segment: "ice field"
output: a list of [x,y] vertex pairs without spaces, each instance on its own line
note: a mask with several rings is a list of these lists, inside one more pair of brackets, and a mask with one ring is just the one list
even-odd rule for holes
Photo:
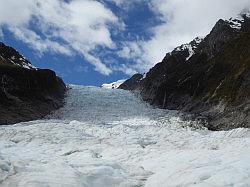
[[176,186],[180,187],[195,186],[204,187],[208,186],[219,187],[223,186],[246,187],[250,186],[250,129],[236,129],[229,131],[212,132],[205,129],[196,128],[195,123],[181,120],[177,112],[157,109],[150,106],[128,91],[107,89],[94,87],[72,86],[66,99],[65,107],[57,111],[47,119],[5,126],[0,126],[0,187],[49,187],[74,187],[78,186],[89,187],[137,187],[141,186],[154,187],[167,187]]

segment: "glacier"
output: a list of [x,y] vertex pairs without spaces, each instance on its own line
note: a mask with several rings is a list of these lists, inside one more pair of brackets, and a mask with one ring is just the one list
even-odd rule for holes
[[189,186],[203,187],[208,186],[235,186],[239,187],[250,186],[250,130],[241,128],[228,131],[222,131],[212,132],[200,127],[196,122],[182,120],[181,115],[176,111],[171,111],[154,108],[142,101],[134,94],[128,91],[71,85],[66,100],[65,106],[49,116],[45,119],[5,126],[0,126],[0,187],[12,186],[27,187],[43,187],[47,186],[58,187],[78,186],[95,187],[135,187],[144,186],[148,187]]

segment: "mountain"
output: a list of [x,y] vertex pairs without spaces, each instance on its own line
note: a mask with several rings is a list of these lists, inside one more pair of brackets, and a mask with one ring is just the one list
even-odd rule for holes
[[63,105],[63,101],[64,95],[66,91],[66,87],[62,79],[56,76],[55,72],[47,69],[40,69],[36,68],[23,56],[13,48],[5,45],[4,43],[0,43],[0,110],[1,114],[0,119],[0,125],[18,123],[18,122],[34,120],[39,119],[50,113],[54,110],[57,109]]
[[[165,58],[161,62],[157,64],[147,73],[145,78],[134,81],[134,76],[119,87],[122,89],[135,90],[140,92],[142,99],[158,107],[173,110],[179,110],[185,113],[190,114],[192,118],[201,121],[209,130],[226,130],[241,127],[250,127],[250,46],[250,14],[242,14],[236,18],[232,18],[228,20],[219,20],[208,35],[204,38],[196,38],[188,44],[182,45],[176,48],[171,52],[166,54]],[[135,85],[127,85],[127,83],[135,81]]]

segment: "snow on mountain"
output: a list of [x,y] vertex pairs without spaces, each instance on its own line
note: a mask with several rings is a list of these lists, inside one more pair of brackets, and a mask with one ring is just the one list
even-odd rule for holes
[[28,69],[38,69],[30,63],[26,58],[13,48],[5,45],[5,44],[0,42],[0,60],[5,63],[8,64],[10,64],[22,67]]
[[250,17],[250,13],[248,12],[240,14],[238,16],[230,18],[229,20],[223,20],[226,21],[228,23],[231,28],[235,29],[240,30],[242,26],[242,22],[243,24],[245,19],[244,18],[244,17],[248,17],[248,18]]
[[102,84],[101,88],[102,87],[108,89],[117,89],[120,85],[126,81],[125,79],[121,80],[118,80],[118,81],[106,84]]
[[[197,48],[199,44],[203,41],[205,37],[196,37],[194,40],[189,43],[185,44],[182,45],[177,47],[171,52],[167,54],[167,56],[180,52],[185,52],[185,50],[188,54],[187,58],[186,56],[186,61],[187,61],[194,55]],[[245,18],[243,17],[250,17],[250,13],[248,12],[244,12],[246,13],[239,14],[238,16],[230,18],[229,20],[224,20],[230,27],[234,29],[239,30],[241,29],[243,22],[244,24]]]
[[231,28],[238,29],[240,30],[243,22],[244,22],[244,19],[242,17],[238,17],[240,18],[238,19],[231,18],[228,20],[227,21],[229,24]]
[[183,121],[175,111],[162,110],[151,107],[128,91],[97,88],[93,87],[71,86],[66,101],[65,107],[59,110],[48,119],[35,121],[8,126],[0,126],[0,187],[10,186],[31,187],[49,186],[58,187],[66,186],[107,187],[116,187],[121,186],[125,187],[140,186],[156,187],[177,186],[249,186],[250,154],[250,129],[236,129],[229,131],[218,131],[213,132],[199,128],[195,122]]
[[187,58],[186,56],[186,61],[187,61],[195,54],[195,50],[196,50],[198,45],[204,40],[204,37],[196,37],[194,40],[187,44],[184,44],[174,49],[170,54],[176,53],[178,52],[187,51],[189,55],[188,56]]

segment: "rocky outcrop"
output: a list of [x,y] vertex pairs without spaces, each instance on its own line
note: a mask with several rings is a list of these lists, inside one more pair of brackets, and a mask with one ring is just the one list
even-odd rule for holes
[[139,74],[137,74],[133,75],[130,79],[127,80],[117,88],[127,90],[133,90],[137,88],[140,82],[141,79],[142,81],[143,75]]
[[5,45],[6,44],[0,43],[0,114],[0,125],[17,123],[24,121],[28,121],[42,118],[53,111],[53,110],[57,109],[63,105],[63,100],[66,89],[64,82],[60,78],[56,76],[55,72],[47,69],[38,69],[31,65],[31,63],[27,60],[14,49]]
[[[162,62],[155,65],[147,74],[145,78],[136,83],[136,85],[129,87],[129,90],[136,90],[140,91],[142,98],[152,104],[162,108],[177,110],[191,114],[193,118],[202,120],[207,127],[212,130],[226,130],[239,127],[250,127],[250,20],[249,15],[245,14],[236,19],[224,20],[219,20],[210,33],[204,39],[198,38],[188,44],[178,47],[166,55]],[[122,84],[120,88],[124,88]]]

